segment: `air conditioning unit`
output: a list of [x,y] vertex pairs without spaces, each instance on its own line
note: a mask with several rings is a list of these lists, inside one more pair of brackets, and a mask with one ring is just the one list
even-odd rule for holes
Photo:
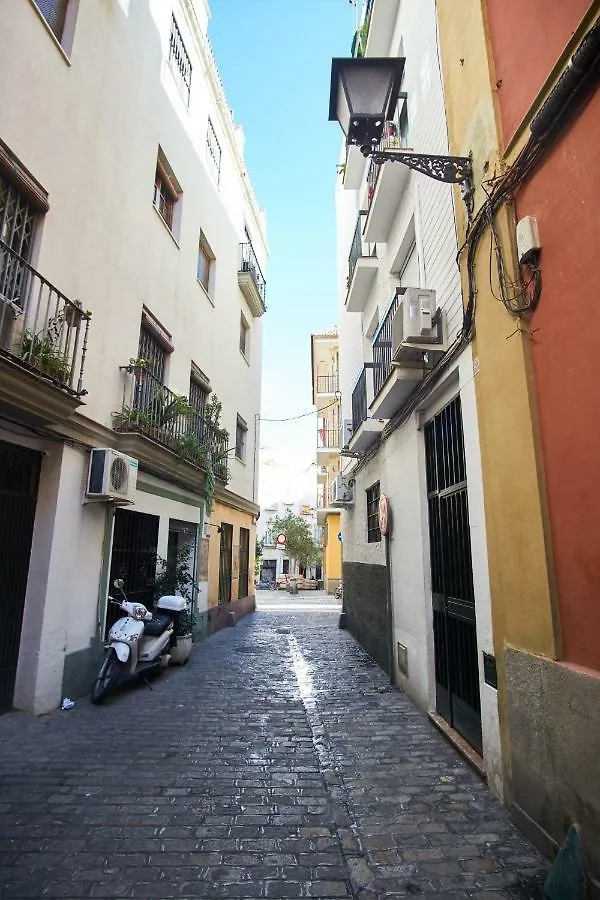
[[447,337],[445,316],[444,311],[436,307],[436,291],[414,288],[407,288],[403,293],[392,322],[392,359],[397,362],[402,361],[416,361],[424,352],[437,351],[445,351],[447,347]]
[[87,490],[86,495],[88,500],[95,500],[114,501],[124,503],[134,503],[138,469],[138,464],[137,460],[108,448],[94,448],[91,452]]
[[331,500],[332,504],[347,505],[351,505],[354,499],[353,494],[353,488],[343,476],[338,475],[331,485]]
[[348,446],[353,434],[353,425],[351,419],[346,419],[348,420],[344,420],[340,430],[340,445],[343,449]]

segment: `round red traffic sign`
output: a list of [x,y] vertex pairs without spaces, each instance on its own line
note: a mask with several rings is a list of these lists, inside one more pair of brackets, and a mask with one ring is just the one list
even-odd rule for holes
[[276,540],[276,544],[279,546],[284,546],[286,542],[286,537],[285,533],[282,532],[277,534]]

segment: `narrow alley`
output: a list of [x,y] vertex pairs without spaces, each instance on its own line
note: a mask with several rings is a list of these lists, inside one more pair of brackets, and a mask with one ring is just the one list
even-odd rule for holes
[[1,898],[158,897],[250,898],[347,897],[526,898],[539,897],[546,864],[513,826],[505,809],[492,797],[484,783],[346,632],[338,629],[338,610],[329,596],[314,594],[291,598],[259,592],[258,611],[196,646],[188,666],[171,668],[152,682],[152,692],[144,685],[128,686],[99,708],[79,699],[74,708],[38,718],[17,712],[0,717],[0,894]]

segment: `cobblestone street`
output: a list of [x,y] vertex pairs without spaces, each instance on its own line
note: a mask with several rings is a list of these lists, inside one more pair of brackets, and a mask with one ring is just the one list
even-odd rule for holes
[[338,614],[332,600],[316,595],[267,597],[259,593],[259,611],[197,646],[187,668],[172,668],[152,681],[152,692],[144,685],[130,686],[98,708],[80,699],[73,709],[38,718],[13,712],[0,718],[0,897],[7,898],[49,897],[358,898],[411,897],[466,898],[538,897],[547,865],[517,831],[485,785],[423,715],[397,689],[346,632],[337,629]]

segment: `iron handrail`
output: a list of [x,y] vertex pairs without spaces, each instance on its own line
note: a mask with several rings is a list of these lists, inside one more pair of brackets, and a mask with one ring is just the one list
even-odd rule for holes
[[266,290],[266,283],[252,245],[250,242],[240,243],[240,255],[239,272],[249,272],[253,278],[260,296],[264,305]]
[[83,395],[83,377],[91,313],[72,301],[7,244],[0,239],[0,352],[45,376],[62,389],[77,396]]

